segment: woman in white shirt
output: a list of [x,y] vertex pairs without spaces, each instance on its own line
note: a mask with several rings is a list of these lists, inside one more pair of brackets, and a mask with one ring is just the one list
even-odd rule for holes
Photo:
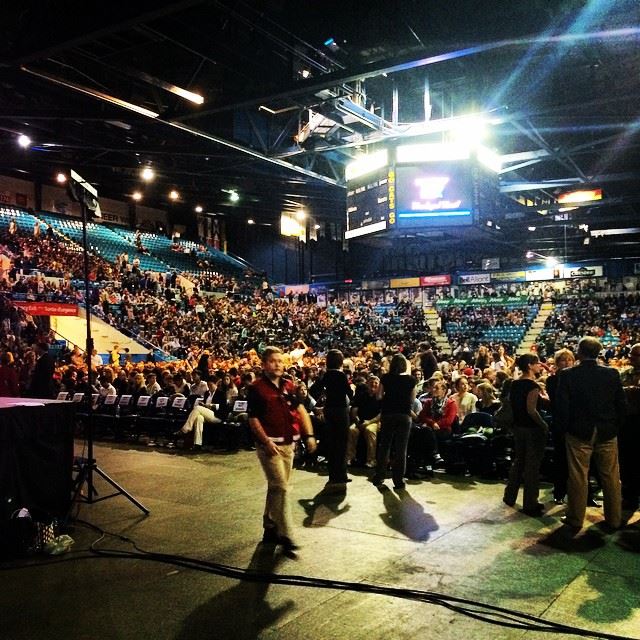
[[465,376],[461,376],[456,380],[455,385],[456,393],[450,397],[455,401],[457,408],[457,413],[460,423],[464,420],[465,416],[476,411],[476,404],[478,400],[477,396],[469,392],[469,387],[468,378]]

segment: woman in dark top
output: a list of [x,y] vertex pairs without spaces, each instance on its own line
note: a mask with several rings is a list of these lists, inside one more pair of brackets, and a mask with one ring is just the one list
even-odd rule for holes
[[324,396],[324,415],[325,421],[324,438],[326,442],[326,450],[328,458],[329,474],[328,487],[337,486],[341,490],[345,489],[342,485],[348,483],[346,454],[349,430],[349,404],[354,394],[346,375],[342,370],[344,357],[341,351],[333,349],[327,353],[326,362],[327,370],[319,384],[321,392]]
[[417,383],[416,379],[406,373],[408,369],[408,362],[402,354],[398,353],[393,356],[388,373],[382,376],[378,394],[381,401],[381,425],[378,441],[376,468],[372,481],[375,486],[382,486],[385,479],[392,443],[396,444],[392,470],[392,476],[395,490],[405,489],[404,478],[406,467],[407,447],[411,424],[411,413],[412,405],[416,395],[415,388]]
[[545,507],[538,502],[539,490],[539,472],[547,440],[548,426],[539,413],[539,409],[543,401],[548,401],[548,397],[535,380],[542,367],[536,354],[523,354],[518,360],[517,364],[523,375],[511,384],[510,398],[513,414],[514,456],[507,484],[505,488],[503,500],[509,507],[515,504],[520,485],[523,484],[523,505],[522,512],[531,516],[540,516]]

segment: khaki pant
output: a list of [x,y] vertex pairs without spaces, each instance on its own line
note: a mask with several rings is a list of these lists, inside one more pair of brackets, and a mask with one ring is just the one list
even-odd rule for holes
[[181,430],[184,433],[188,433],[194,429],[194,445],[202,445],[203,441],[203,428],[205,422],[214,423],[218,424],[222,422],[219,418],[217,418],[212,410],[198,404],[190,413],[185,424]]
[[278,536],[292,539],[292,522],[289,495],[294,456],[295,444],[283,445],[278,445],[278,455],[269,456],[261,445],[257,445],[257,455],[267,480],[268,485],[263,520],[264,529],[275,529]]
[[614,528],[621,526],[621,487],[619,470],[617,437],[603,442],[597,442],[597,429],[589,443],[566,433],[566,445],[568,469],[568,485],[567,489],[568,503],[566,519],[568,525],[582,528],[586,510],[588,483],[588,474],[591,457],[594,457],[598,471],[603,492],[605,521]]
[[365,438],[366,446],[366,461],[368,466],[374,466],[376,461],[377,434],[380,426],[380,422],[375,422],[362,427],[354,424],[350,425],[346,459],[348,462],[355,459],[357,450],[358,438],[361,432]]

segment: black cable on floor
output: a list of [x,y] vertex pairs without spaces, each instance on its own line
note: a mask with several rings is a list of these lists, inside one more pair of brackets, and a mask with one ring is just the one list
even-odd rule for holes
[[[66,557],[58,560],[16,567],[5,567],[5,569],[35,567],[45,564],[54,564],[90,558],[112,558],[138,560],[149,560],[197,571],[201,571],[236,580],[292,586],[369,593],[441,606],[451,611],[489,624],[528,631],[537,631],[551,633],[563,633],[569,635],[607,640],[634,640],[630,637],[587,630],[543,619],[533,615],[468,599],[426,591],[357,582],[342,581],[296,575],[279,574],[259,572],[183,556],[147,551],[138,547],[135,541],[126,536],[106,531],[88,522],[77,520],[76,522],[93,530],[100,534],[87,550],[78,551],[76,557]],[[97,546],[108,536],[134,546],[135,552],[115,549],[102,549]],[[93,555],[80,555],[89,552]]]

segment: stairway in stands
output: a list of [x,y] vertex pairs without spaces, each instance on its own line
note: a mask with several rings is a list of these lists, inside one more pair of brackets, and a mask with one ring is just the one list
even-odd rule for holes
[[537,314],[523,339],[518,347],[516,352],[518,355],[531,352],[531,347],[535,344],[543,329],[546,321],[553,311],[554,309],[554,303],[545,300],[541,305]]
[[438,313],[432,302],[430,301],[425,304],[424,308],[425,320],[431,331],[433,345],[440,353],[448,355],[452,353],[452,347],[445,332],[441,331],[439,334],[437,329]]

